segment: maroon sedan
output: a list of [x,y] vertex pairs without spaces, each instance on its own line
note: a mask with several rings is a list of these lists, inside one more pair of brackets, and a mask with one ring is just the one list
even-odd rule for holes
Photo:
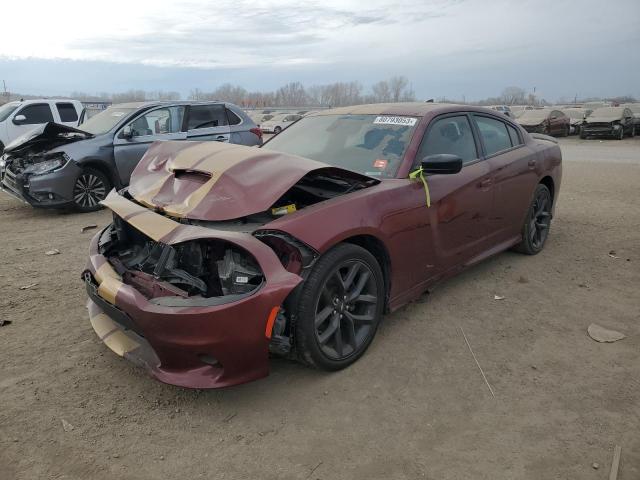
[[527,132],[534,133],[538,133],[555,136],[561,136],[565,137],[569,135],[571,127],[571,118],[560,110],[542,109],[534,109],[532,110],[525,110],[516,120]]
[[196,388],[217,388],[258,379],[268,374],[270,351],[328,371],[344,368],[360,358],[371,343],[384,313],[397,309],[420,296],[429,286],[510,247],[532,256],[544,248],[561,180],[561,151],[550,137],[530,135],[505,115],[482,108],[424,103],[355,106],[325,111],[305,117],[258,149],[221,143],[161,142],[153,144],[134,171],[128,191],[111,192],[103,204],[113,212],[113,223],[94,237],[83,278],[89,295],[88,308],[95,332],[111,350],[146,367],[155,378],[171,384]]

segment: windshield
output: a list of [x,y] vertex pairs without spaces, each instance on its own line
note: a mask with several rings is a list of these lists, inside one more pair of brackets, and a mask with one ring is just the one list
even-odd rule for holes
[[536,121],[541,122],[547,118],[550,112],[549,110],[524,110],[518,118],[519,121]]
[[602,108],[598,108],[592,112],[591,117],[596,118],[608,118],[617,119],[622,117],[624,108],[619,107],[606,107]]
[[20,104],[16,102],[17,103],[8,103],[4,105],[0,106],[0,122],[1,122],[7,119],[11,114],[14,111],[18,108]]
[[132,112],[136,111],[136,108],[128,108],[110,107],[105,110],[91,117],[84,123],[80,127],[82,130],[95,135],[100,135],[108,132],[122,120],[128,116]]
[[301,156],[371,176],[390,178],[395,176],[419,119],[414,117],[363,115],[322,115],[303,118],[266,143],[263,148]]

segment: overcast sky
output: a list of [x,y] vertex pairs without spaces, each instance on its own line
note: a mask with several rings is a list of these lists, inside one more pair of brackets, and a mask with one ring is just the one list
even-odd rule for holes
[[211,90],[225,82],[239,84],[250,90],[270,90],[295,79],[308,85],[358,79],[365,87],[396,74],[408,76],[419,98],[441,97],[474,99],[498,95],[504,87],[513,85],[536,91],[547,99],[578,96],[640,95],[640,0],[423,0],[389,1],[374,0],[270,1],[260,3],[241,0],[192,0],[183,2],[159,0],[111,0],[98,9],[96,1],[78,0],[55,1],[3,0],[0,33],[0,76],[12,91],[45,95],[66,94],[76,90],[92,93],[125,91],[129,89],[176,90],[186,96],[192,88]]

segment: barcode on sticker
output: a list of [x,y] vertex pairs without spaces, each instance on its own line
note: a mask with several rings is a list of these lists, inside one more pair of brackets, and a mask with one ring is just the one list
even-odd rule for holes
[[401,125],[402,126],[413,126],[417,123],[417,118],[410,117],[394,116],[377,116],[373,123],[376,124]]

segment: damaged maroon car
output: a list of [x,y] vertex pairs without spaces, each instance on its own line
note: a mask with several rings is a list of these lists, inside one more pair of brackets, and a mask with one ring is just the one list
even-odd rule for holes
[[465,106],[412,103],[357,106],[324,111],[307,116],[260,148],[215,143],[163,142],[153,144],[133,173],[129,189],[110,193],[103,203],[113,212],[113,223],[94,237],[83,278],[89,295],[88,307],[92,326],[100,338],[116,353],[142,365],[163,382],[193,388],[217,388],[254,380],[268,375],[269,353],[297,359],[317,368],[335,370],[346,367],[362,356],[372,341],[384,313],[394,310],[418,297],[434,284],[496,253],[512,247],[526,254],[540,253],[547,238],[561,179],[561,152],[552,138],[528,133],[510,119],[487,109]]

